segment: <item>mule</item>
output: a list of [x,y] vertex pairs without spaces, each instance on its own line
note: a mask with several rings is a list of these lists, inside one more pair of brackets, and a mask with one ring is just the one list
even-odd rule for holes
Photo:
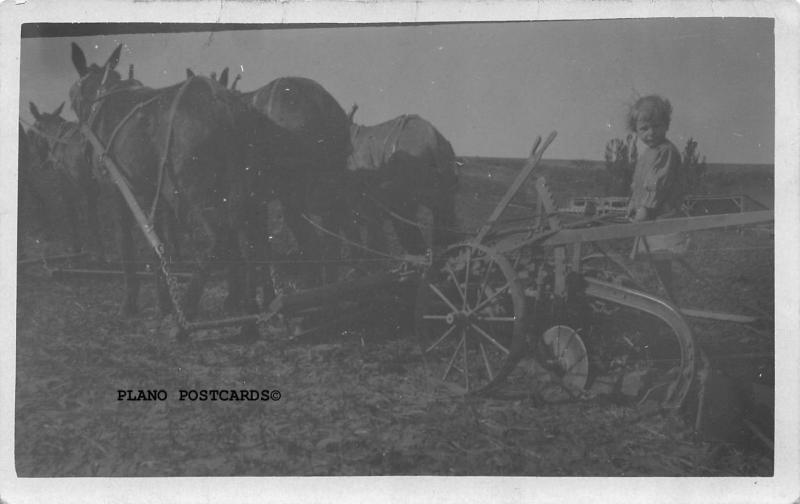
[[433,216],[433,247],[444,247],[455,241],[455,192],[458,182],[454,152],[450,143],[431,123],[417,115],[404,115],[373,126],[358,125],[352,120],[357,108],[355,104],[349,116],[352,151],[347,160],[347,168],[361,179],[363,190],[360,202],[354,203],[366,217],[368,230],[368,243],[371,248],[386,249],[386,240],[383,230],[383,222],[388,218],[392,223],[401,245],[408,253],[417,254],[424,253],[426,247],[422,232],[415,219],[420,206],[428,208]]
[[40,186],[41,172],[44,161],[40,156],[28,134],[19,123],[18,144],[18,238],[17,246],[18,258],[25,254],[22,248],[22,239],[24,225],[22,221],[23,209],[32,205],[33,217],[42,230],[47,235],[50,231],[47,203]]
[[[243,106],[235,96],[211,78],[195,77],[166,88],[152,89],[132,80],[122,81],[116,70],[122,46],[118,46],[103,65],[87,65],[83,51],[72,43],[72,62],[80,78],[70,88],[71,105],[81,123],[88,126],[106,147],[106,153],[94,152],[93,163],[101,163],[100,155],[110,156],[118,165],[130,188],[158,233],[163,226],[162,214],[173,213],[180,224],[202,230],[205,240],[197,240],[194,255],[196,270],[184,295],[183,310],[188,320],[196,317],[199,300],[211,266],[218,261],[237,263],[243,259],[251,274],[243,275],[244,287],[240,309],[250,313],[257,311],[256,290],[259,283],[268,280],[255,262],[265,256],[266,235],[260,229],[262,204],[265,198],[264,171],[254,168],[258,164],[269,165],[269,153],[261,149],[262,139],[270,137],[269,126],[260,115]],[[125,315],[136,313],[139,287],[133,261],[134,250],[131,228],[134,218],[125,200],[119,194],[119,244],[124,266],[126,293],[123,309]],[[164,275],[158,270],[158,306],[163,313],[172,309]],[[256,335],[253,323],[242,329],[249,335]],[[167,241],[165,255],[170,256],[173,247]],[[240,244],[233,252],[232,242]],[[265,287],[265,297],[272,291]]]
[[102,258],[103,254],[98,221],[98,203],[100,188],[92,170],[91,163],[82,134],[77,123],[65,120],[61,115],[64,103],[50,113],[41,113],[33,102],[29,102],[29,108],[36,122],[30,132],[39,159],[44,160],[43,167],[47,169],[54,169],[59,181],[59,191],[64,201],[65,212],[71,235],[72,252],[77,253],[83,251],[83,242],[79,221],[79,201],[86,200],[86,226],[89,248],[95,257]]
[[[318,233],[304,217],[311,212],[322,217],[322,227],[332,231],[340,231],[353,238],[352,215],[342,197],[341,187],[345,179],[347,158],[350,152],[349,123],[345,112],[333,96],[317,82],[304,77],[281,77],[260,88],[239,95],[242,102],[258,111],[281,129],[285,136],[293,141],[274,145],[272,151],[275,177],[274,185],[282,204],[287,224],[298,244],[300,260],[310,261],[312,265],[321,259],[329,259],[333,265],[338,257],[341,244],[336,238],[326,235],[321,248]],[[312,281],[316,283],[321,278],[327,281],[335,281],[338,274],[335,265],[322,269],[315,266],[305,268],[306,274],[312,273]],[[223,70],[223,76],[227,79],[227,73]],[[318,252],[322,248],[321,257]]]

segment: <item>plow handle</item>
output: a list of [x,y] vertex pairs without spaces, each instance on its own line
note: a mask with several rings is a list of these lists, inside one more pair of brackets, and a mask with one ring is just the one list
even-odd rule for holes
[[475,238],[472,240],[474,244],[480,244],[485,237],[491,230],[494,224],[505,210],[522,185],[538,164],[541,159],[544,152],[557,135],[557,131],[552,131],[539,149],[541,137],[536,138],[532,152],[526,163],[520,172],[486,222],[481,228]]

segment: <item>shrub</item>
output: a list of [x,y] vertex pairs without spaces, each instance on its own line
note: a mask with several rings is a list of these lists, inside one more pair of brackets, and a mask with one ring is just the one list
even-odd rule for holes
[[698,143],[691,136],[687,142],[682,154],[683,181],[684,181],[686,192],[688,194],[692,193],[696,194],[705,191],[704,181],[707,170],[706,160],[705,156],[700,157],[697,149]]
[[610,196],[630,196],[630,187],[636,163],[636,154],[635,137],[630,133],[624,141],[618,138],[614,138],[606,144],[605,157],[605,163],[606,169],[610,177],[606,187],[606,194]]

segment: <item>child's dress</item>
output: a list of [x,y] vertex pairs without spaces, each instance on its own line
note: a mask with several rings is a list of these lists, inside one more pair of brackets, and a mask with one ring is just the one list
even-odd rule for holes
[[[636,141],[637,159],[632,184],[631,208],[648,208],[648,219],[658,219],[679,217],[684,215],[681,208],[686,191],[681,156],[674,144],[666,139],[656,147],[649,147],[640,141]],[[634,248],[634,255],[650,253],[654,257],[663,256],[668,257],[686,252],[689,243],[688,236],[684,233],[648,236],[637,239]]]

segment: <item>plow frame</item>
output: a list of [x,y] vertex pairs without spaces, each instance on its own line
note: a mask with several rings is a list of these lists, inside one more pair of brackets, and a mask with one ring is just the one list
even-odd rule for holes
[[[696,376],[708,373],[697,373],[708,364],[695,341],[691,328],[683,314],[739,322],[752,322],[754,318],[677,308],[673,303],[654,294],[626,287],[588,276],[583,264],[585,257],[582,253],[586,245],[620,239],[731,227],[774,221],[774,213],[769,210],[666,219],[656,221],[619,223],[618,212],[602,212],[596,217],[583,219],[569,224],[562,224],[559,211],[543,177],[538,176],[534,182],[538,199],[533,206],[530,201],[521,206],[539,211],[532,219],[532,225],[524,228],[500,229],[500,217],[529,177],[533,175],[545,149],[557,135],[553,131],[542,145],[538,137],[529,158],[485,223],[473,238],[458,246],[487,251],[487,255],[503,257],[527,251],[531,251],[551,264],[553,271],[553,298],[564,300],[568,297],[568,276],[578,274],[583,280],[583,294],[591,298],[616,304],[656,317],[671,329],[680,347],[680,363],[677,375],[672,381],[660,405],[667,409],[677,409],[683,404]],[[525,354],[538,358],[536,346],[529,343],[530,335],[519,334],[515,329],[512,342],[508,347],[508,365],[504,365],[498,379],[488,372],[489,384],[476,392],[493,391]],[[466,332],[451,359],[443,378],[447,377],[457,353],[466,347]],[[457,290],[466,298],[465,290],[469,289],[471,272],[467,266],[464,281]],[[474,310],[459,310],[451,304],[453,314],[450,319],[471,316]],[[509,281],[524,284],[525,273],[518,269]],[[532,318],[530,313],[520,315],[528,319]],[[528,321],[526,331],[534,329]],[[469,371],[464,375],[469,385]],[[467,365],[466,349],[463,363]],[[528,285],[534,280],[527,278]]]

